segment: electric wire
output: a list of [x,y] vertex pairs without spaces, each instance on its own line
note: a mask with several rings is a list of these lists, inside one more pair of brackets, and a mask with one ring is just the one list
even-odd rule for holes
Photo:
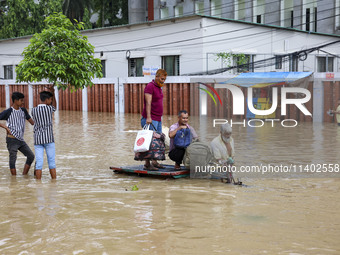
[[[247,69],[253,70],[259,68],[261,68],[274,65],[275,64],[278,57],[279,57],[282,63],[293,60],[297,60],[299,59],[303,61],[307,58],[308,54],[325,47],[335,44],[340,43],[340,39],[336,41],[332,42],[321,45],[311,48],[299,51],[297,51],[287,54],[283,54],[279,56],[276,56],[264,59],[243,64],[235,65],[228,67],[211,70],[202,72],[199,72],[183,74],[181,75],[185,76],[206,75],[210,75],[217,74],[225,72],[236,69],[239,70],[243,70]],[[335,55],[335,56],[339,58],[340,57]]]

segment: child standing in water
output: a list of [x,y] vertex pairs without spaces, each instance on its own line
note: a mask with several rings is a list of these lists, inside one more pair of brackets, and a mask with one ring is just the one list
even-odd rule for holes
[[44,91],[40,93],[41,104],[40,104],[32,109],[32,116],[35,123],[34,126],[34,145],[36,157],[36,162],[35,171],[36,179],[41,179],[42,173],[43,161],[44,149],[45,149],[47,157],[50,174],[52,179],[56,179],[56,174],[55,151],[55,146],[53,133],[52,116],[56,109],[55,107],[56,105],[54,94],[54,87],[50,86],[48,91]]
[[17,154],[18,150],[24,154],[27,158],[24,167],[23,171],[23,175],[27,175],[29,171],[31,165],[34,160],[34,155],[32,151],[29,147],[24,140],[25,121],[27,120],[31,125],[35,124],[31,117],[28,113],[26,109],[22,107],[24,103],[24,95],[19,92],[14,92],[12,95],[12,101],[13,103],[11,107],[7,109],[0,113],[0,120],[7,120],[6,126],[0,123],[0,127],[6,129],[7,133],[6,141],[9,154],[9,163],[10,171],[12,175],[16,175],[16,165]]

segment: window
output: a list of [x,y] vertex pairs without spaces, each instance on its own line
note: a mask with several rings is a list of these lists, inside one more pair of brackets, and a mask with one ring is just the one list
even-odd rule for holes
[[310,8],[307,8],[306,11],[306,31],[310,31]]
[[298,70],[298,56],[296,55],[290,55],[289,58],[289,71],[293,72],[297,72]]
[[211,16],[220,17],[222,17],[222,1],[220,0],[212,0],[210,1],[211,7]]
[[291,14],[290,17],[290,27],[293,28],[294,26],[294,12],[292,11],[289,13]]
[[265,8],[266,4],[266,1],[264,0],[255,0],[257,1],[253,1],[253,22],[260,23],[264,23],[264,16],[266,12]]
[[242,55],[238,56],[235,56],[233,60],[234,62],[234,66],[237,66],[237,73],[248,72],[252,72],[254,71],[254,67],[253,63],[254,59],[254,55]]
[[175,8],[175,17],[183,16],[183,6],[181,5],[177,6]]
[[235,4],[235,19],[239,20],[243,20],[245,19],[246,11],[245,4],[246,0],[237,0]]
[[11,65],[5,65],[4,68],[4,79],[13,79],[13,66]]
[[261,15],[257,15],[256,22],[257,23],[261,23]]
[[285,1],[280,1],[281,3],[280,9],[281,9],[280,15],[281,19],[281,23],[280,21],[281,26],[286,27],[292,27],[293,25],[293,16],[294,4],[294,0],[283,0]]
[[340,25],[340,1],[335,1],[335,30],[337,30],[337,29]]
[[160,18],[163,19],[168,18],[169,16],[169,11],[167,6],[166,1],[160,1]]
[[327,57],[317,57],[317,71],[320,72],[334,72],[334,57],[330,57],[326,56]]
[[314,32],[317,32],[317,7],[315,7],[314,10]]
[[129,68],[128,72],[128,76],[131,77],[141,77],[143,76],[143,72],[144,58],[130,58],[128,61]]
[[101,60],[101,64],[102,68],[101,69],[103,77],[104,79],[106,76],[106,67],[105,63],[106,61],[105,60]]
[[275,69],[282,69],[282,56],[277,55],[276,57],[275,55]]
[[196,2],[195,5],[195,12],[196,14],[200,14],[203,15],[204,13],[204,2]]
[[180,73],[180,68],[179,57],[178,55],[175,55],[171,56],[163,56],[162,59],[162,68],[165,69],[169,77],[170,76],[178,76]]

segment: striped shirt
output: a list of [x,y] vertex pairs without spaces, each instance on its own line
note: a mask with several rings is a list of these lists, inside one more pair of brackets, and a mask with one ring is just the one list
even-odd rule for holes
[[0,113],[0,120],[6,120],[7,122],[7,126],[14,137],[21,141],[25,141],[24,140],[25,120],[29,120],[31,117],[25,108],[20,108],[17,110],[12,107],[11,107]]
[[32,116],[35,123],[34,124],[34,144],[37,145],[43,144],[54,143],[53,129],[52,122],[52,115],[56,110],[54,106],[43,104],[39,104],[38,106],[33,108],[32,111]]

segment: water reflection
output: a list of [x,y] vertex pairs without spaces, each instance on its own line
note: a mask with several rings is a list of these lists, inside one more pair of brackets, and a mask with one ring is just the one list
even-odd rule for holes
[[44,211],[46,215],[53,216],[57,214],[58,210],[60,207],[58,204],[58,200],[56,196],[57,192],[57,183],[55,180],[51,180],[51,183],[47,185],[42,184],[37,181],[36,190],[36,198],[37,200],[35,205],[39,211]]
[[[340,231],[340,196],[340,180],[335,178],[315,178],[293,179],[289,178],[259,179],[246,179],[247,187],[225,185],[218,181],[184,179],[172,180],[152,179],[113,174],[108,167],[134,164],[132,148],[136,133],[123,131],[140,129],[140,116],[135,114],[87,113],[59,111],[55,116],[54,124],[58,181],[51,182],[46,163],[41,182],[34,180],[32,170],[27,178],[21,176],[11,177],[8,168],[8,153],[6,149],[4,135],[0,136],[0,190],[1,194],[0,203],[0,254],[42,254],[196,254],[229,253],[234,254],[288,253],[313,254],[338,253],[340,249],[338,238]],[[268,125],[261,128],[253,128],[237,125],[233,127],[237,165],[266,163],[339,163],[340,139],[340,128],[332,124],[314,125],[310,123],[301,123],[294,129]],[[191,117],[190,121],[203,141],[211,141],[219,132],[219,127],[212,128],[212,119]],[[32,127],[27,124],[25,138],[27,143],[33,147]],[[177,116],[164,116],[164,123],[167,127],[177,121]],[[24,165],[24,158],[19,154],[17,163],[18,169]],[[131,191],[132,185],[138,185],[139,191]]]

